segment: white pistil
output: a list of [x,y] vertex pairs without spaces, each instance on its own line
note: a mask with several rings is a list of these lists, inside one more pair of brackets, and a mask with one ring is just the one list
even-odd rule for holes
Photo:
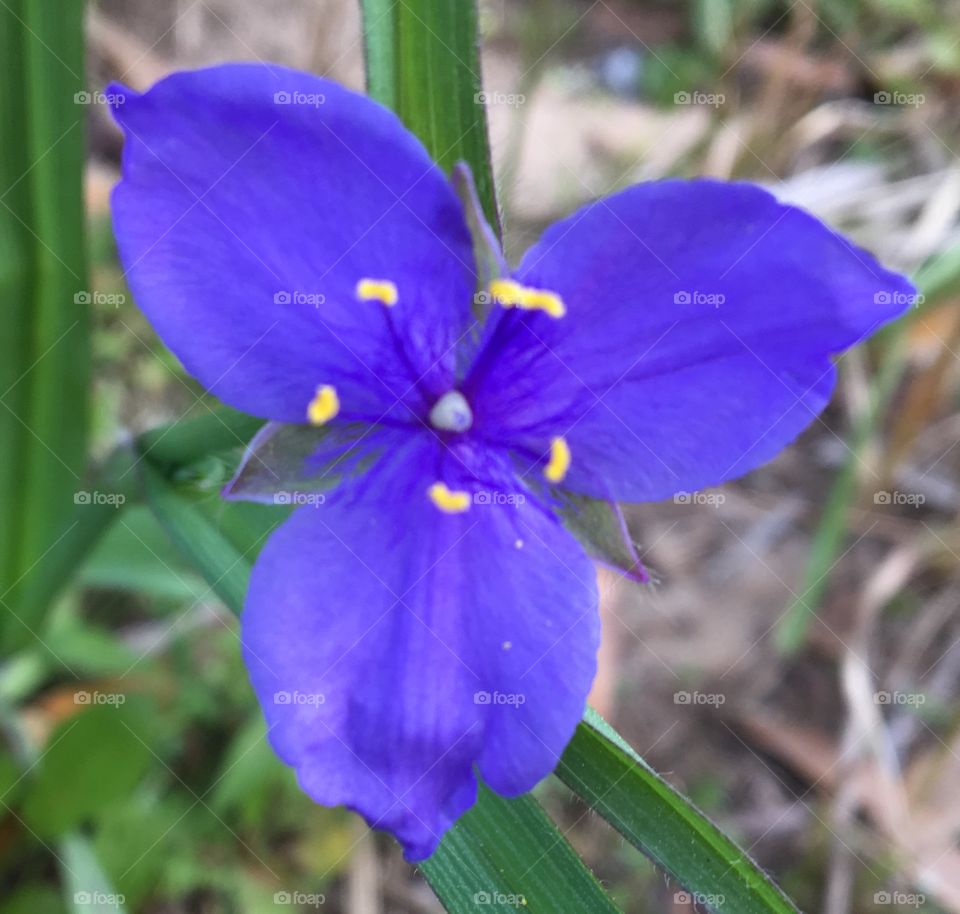
[[459,391],[454,390],[446,393],[436,402],[430,412],[429,417],[430,422],[433,427],[442,430],[456,432],[465,432],[472,426],[473,418],[471,409],[466,399]]

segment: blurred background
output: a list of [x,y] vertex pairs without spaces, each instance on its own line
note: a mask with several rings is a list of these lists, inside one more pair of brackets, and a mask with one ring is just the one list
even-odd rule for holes
[[[834,913],[914,910],[960,912],[960,528],[960,146],[960,3],[949,0],[481,0],[483,75],[508,256],[514,260],[545,225],[586,201],[635,182],[675,175],[749,179],[809,209],[921,283],[922,298],[898,326],[842,359],[839,390],[825,416],[774,463],[724,488],[627,510],[632,532],[656,583],[642,589],[604,572],[602,667],[591,701],[641,753],[757,858],[804,910]],[[117,518],[82,569],[81,585],[50,604],[0,665],[0,910],[5,914],[87,914],[96,909],[163,914],[316,910],[368,914],[436,912],[439,904],[390,839],[370,835],[352,815],[311,805],[270,750],[239,656],[236,618],[173,546],[153,514],[116,496]],[[62,128],[86,124],[86,220],[92,269],[86,303],[93,310],[92,437],[95,458],[104,459],[120,441],[164,423],[209,412],[209,403],[154,336],[123,285],[110,230],[108,195],[118,176],[120,142],[101,93],[110,78],[142,90],[171,70],[238,58],[284,62],[363,88],[363,59],[355,0],[102,0],[87,9],[87,87],[68,108]],[[538,791],[575,846],[627,912],[691,911],[694,902],[550,779]],[[275,508],[221,503],[216,493],[232,467],[230,456],[205,459],[177,481],[201,499],[204,518],[249,558],[278,519]],[[99,494],[76,489],[76,503]]]

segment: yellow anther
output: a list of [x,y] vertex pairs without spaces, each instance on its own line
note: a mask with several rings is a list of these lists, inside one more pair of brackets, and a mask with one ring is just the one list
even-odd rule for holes
[[310,402],[307,409],[307,414],[310,424],[320,426],[328,422],[338,414],[340,407],[339,398],[335,388],[330,385],[322,385],[317,387],[315,396]]
[[545,290],[525,286],[513,280],[507,279],[496,279],[490,283],[490,293],[494,300],[505,307],[516,307],[526,310],[542,310],[550,316],[559,319],[565,315],[566,309],[561,297],[555,293]]
[[459,490],[451,490],[443,482],[435,482],[428,490],[429,497],[440,510],[446,513],[462,513],[469,509],[471,502],[470,492]]
[[398,293],[396,285],[388,280],[380,280],[365,278],[358,281],[356,288],[356,296],[363,301],[378,301],[390,308],[398,302]]
[[565,315],[566,309],[562,299],[556,294],[545,290],[527,289],[519,306],[521,308],[545,311],[550,317],[560,318]]
[[565,438],[557,436],[551,440],[550,455],[549,460],[544,470],[544,477],[553,484],[561,483],[568,471],[571,463],[571,452]]
[[496,301],[505,307],[512,307],[519,304],[523,294],[524,287],[519,283],[513,280],[505,279],[495,279],[490,284],[490,294]]

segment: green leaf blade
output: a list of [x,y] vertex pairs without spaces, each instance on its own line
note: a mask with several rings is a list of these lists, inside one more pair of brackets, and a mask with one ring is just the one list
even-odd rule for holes
[[584,722],[580,725],[555,774],[636,847],[687,890],[705,908],[748,914],[796,914],[796,908],[746,853],[648,766],[605,721],[589,709]]
[[423,141],[434,160],[448,173],[459,160],[471,165],[479,197],[489,223],[497,230],[499,221],[491,161],[477,40],[477,10],[473,0],[362,0],[368,91],[373,98],[395,111],[407,127]]
[[482,787],[478,804],[464,815],[445,837],[438,851],[419,867],[450,914],[476,914],[476,910],[551,912],[570,911],[614,914],[618,909],[533,798],[528,795],[515,799],[504,799]]
[[3,62],[5,87],[2,100],[11,106],[3,111],[3,136],[14,139],[0,161],[5,192],[0,237],[0,294],[10,328],[2,349],[19,349],[3,372],[1,441],[6,467],[0,474],[0,510],[6,515],[0,522],[0,591],[18,619],[5,625],[4,637],[14,645],[25,643],[45,605],[23,601],[21,585],[70,527],[75,494],[83,488],[87,439],[89,372],[89,293],[85,261],[83,195],[85,105],[76,103],[84,88],[83,2],[72,0],[59,5],[55,16],[45,0],[20,0],[11,7],[4,4],[0,21],[0,46],[6,52],[19,45]]
[[[4,331],[0,336],[0,452],[4,455],[0,463],[0,587],[1,595],[18,577],[19,528],[26,442],[29,432],[21,420],[27,409],[27,386],[22,382],[30,364],[30,282],[33,241],[27,219],[30,209],[29,185],[22,178],[29,170],[29,151],[26,143],[4,142],[0,145],[0,186],[4,191],[0,215],[0,301],[5,321]],[[2,64],[0,83],[0,131],[4,137],[23,137],[27,131],[27,107],[23,85],[25,64],[22,34],[22,2],[11,0],[8,6],[0,8],[0,60]]]

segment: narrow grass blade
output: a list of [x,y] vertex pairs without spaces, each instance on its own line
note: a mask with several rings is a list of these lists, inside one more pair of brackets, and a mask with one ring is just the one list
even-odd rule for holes
[[829,581],[831,571],[842,551],[848,530],[849,513],[858,498],[862,456],[898,385],[906,366],[901,327],[893,327],[890,333],[881,371],[874,381],[871,404],[855,425],[848,448],[848,454],[828,493],[823,512],[812,541],[808,560],[798,595],[792,602],[776,627],[774,637],[777,648],[785,654],[792,654],[802,648],[811,624],[816,617]]
[[630,842],[675,879],[702,908],[744,914],[796,914],[796,909],[748,855],[649,767],[597,713],[589,710],[556,770],[556,775]]
[[27,134],[27,107],[24,89],[25,69],[22,17],[23,13],[21,0],[10,0],[6,6],[0,6],[0,133],[5,139],[0,145],[0,308],[4,316],[4,328],[0,336],[0,508],[0,595],[18,577],[21,506],[25,454],[29,432],[23,421],[27,406],[27,386],[22,382],[30,364],[30,297],[33,241],[28,221],[30,209],[29,184],[22,179],[29,170],[29,151],[26,143],[8,141]]
[[177,490],[146,460],[140,469],[147,501],[158,520],[174,543],[230,609],[239,614],[242,608],[249,579],[252,560],[231,543],[198,508],[191,498]]
[[842,550],[847,535],[849,513],[859,495],[859,469],[862,455],[883,419],[907,367],[905,336],[913,319],[954,296],[960,288],[960,246],[931,260],[916,273],[915,282],[923,297],[922,307],[909,313],[881,335],[885,343],[879,372],[874,380],[871,405],[854,428],[847,458],[828,494],[823,513],[814,535],[798,598],[791,603],[776,629],[775,639],[778,649],[787,654],[795,653],[804,644],[810,625],[816,617],[830,578],[830,573]]
[[[19,0],[11,6],[3,5],[0,43],[10,56],[5,58],[4,119],[17,122],[9,133],[4,123],[3,187],[4,228],[0,231],[4,259],[16,258],[0,269],[5,306],[11,303],[10,295],[23,295],[10,306],[14,319],[8,347],[21,347],[14,361],[16,374],[0,393],[4,423],[0,433],[7,468],[0,476],[0,491],[12,497],[3,503],[5,536],[0,547],[4,575],[2,588],[22,621],[31,627],[45,607],[20,600],[24,573],[47,574],[42,560],[70,526],[76,492],[84,487],[89,376],[88,313],[89,294],[85,265],[82,188],[85,146],[83,3],[71,2],[59,5],[55,16],[46,0]],[[23,628],[6,620],[4,634],[17,644],[28,638]]]
[[479,910],[530,912],[614,912],[618,910],[592,874],[583,864],[534,799],[528,795],[510,801],[481,788],[480,800],[446,835],[437,852],[420,866],[422,871],[446,909],[453,914],[475,914]]
[[125,909],[124,898],[114,890],[102,868],[87,837],[79,833],[72,833],[58,842],[58,854],[66,906],[72,914],[97,914],[108,911],[112,914],[124,914]]
[[457,161],[466,161],[471,166],[485,216],[496,231],[499,224],[489,150],[486,116],[477,43],[477,12],[474,0],[361,0],[369,95],[396,111],[410,130],[422,139],[433,158],[449,173]]
[[262,420],[221,405],[198,417],[178,421],[152,430],[139,437],[137,445],[142,455],[157,467],[172,471],[189,465],[218,452],[240,448],[248,444],[250,440],[264,424]]

